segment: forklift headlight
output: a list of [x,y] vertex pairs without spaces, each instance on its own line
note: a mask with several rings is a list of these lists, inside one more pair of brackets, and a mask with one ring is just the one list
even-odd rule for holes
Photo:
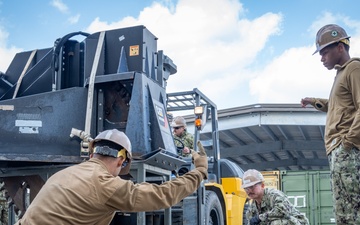
[[197,106],[196,108],[195,106],[194,113],[195,115],[200,116],[204,113],[204,108],[201,106]]

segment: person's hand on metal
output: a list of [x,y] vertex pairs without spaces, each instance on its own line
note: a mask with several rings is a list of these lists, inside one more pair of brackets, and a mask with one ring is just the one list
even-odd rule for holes
[[208,176],[208,161],[206,153],[204,148],[200,141],[198,141],[197,144],[199,151],[200,152],[197,152],[193,150],[191,151],[194,165],[195,165],[195,168],[201,172],[206,180]]
[[252,217],[249,222],[250,222],[250,225],[256,225],[260,224],[261,220],[260,221],[259,215],[255,215],[257,216]]

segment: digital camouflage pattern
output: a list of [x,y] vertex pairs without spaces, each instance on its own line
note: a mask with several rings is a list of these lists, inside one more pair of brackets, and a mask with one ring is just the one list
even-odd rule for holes
[[[182,144],[177,140],[176,139],[177,138],[181,140],[182,143],[183,141],[184,147],[187,147],[191,149],[194,149],[194,139],[192,134],[187,132],[187,130],[183,130],[185,131],[180,135],[182,136],[178,136],[174,134],[175,140],[174,138],[175,143],[176,147],[182,147]],[[181,152],[178,154],[185,157],[191,155],[191,153],[187,154]]]
[[0,225],[7,225],[8,223],[8,199],[7,192],[4,188],[4,182],[0,183]]
[[8,225],[11,220],[11,214],[8,212],[12,212],[10,211],[13,210],[13,220],[16,222],[21,214],[21,211],[17,208],[12,199],[9,195],[7,190],[4,187],[4,182],[0,182],[0,225]]
[[333,194],[334,208],[334,213],[336,217],[336,225],[351,225],[360,224],[360,192],[359,188],[360,180],[360,151],[354,147],[350,150],[345,149],[341,144],[331,152],[328,156],[330,167],[331,186]]
[[[302,214],[291,204],[286,195],[282,192],[278,190],[270,188],[264,188],[264,195],[262,199],[261,205],[259,211],[256,203],[254,200],[250,201],[249,207],[247,213],[246,211],[246,216],[249,222],[249,220],[258,214],[261,221],[258,225],[309,225],[308,219]],[[248,221],[248,225],[250,224]]]

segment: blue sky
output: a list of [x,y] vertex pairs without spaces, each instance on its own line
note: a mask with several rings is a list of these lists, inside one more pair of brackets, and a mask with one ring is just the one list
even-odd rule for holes
[[144,24],[158,38],[158,48],[171,58],[178,67],[178,73],[170,77],[168,84],[168,92],[190,90],[196,87],[206,94],[217,104],[219,109],[262,103],[299,103],[301,98],[306,96],[327,97],[335,74],[333,70],[329,71],[322,66],[319,55],[311,56],[315,48],[314,41],[317,30],[325,24],[336,23],[344,27],[351,37],[351,56],[360,56],[360,16],[357,5],[360,5],[356,0],[295,0],[291,1],[271,0],[166,0],[159,1],[145,0],[38,0],[34,1],[22,0],[0,0],[0,71],[5,72],[15,53],[22,51],[51,47],[56,39],[72,32],[81,31],[92,33],[104,30]]

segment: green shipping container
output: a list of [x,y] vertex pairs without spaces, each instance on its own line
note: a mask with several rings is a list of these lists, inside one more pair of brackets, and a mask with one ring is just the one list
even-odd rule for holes
[[331,225],[335,224],[335,219],[333,211],[333,204],[331,191],[330,184],[330,171],[301,171],[297,172],[291,171],[281,171],[280,174],[281,185],[281,189],[288,197],[291,202],[295,205],[298,210],[306,215],[311,225]]

